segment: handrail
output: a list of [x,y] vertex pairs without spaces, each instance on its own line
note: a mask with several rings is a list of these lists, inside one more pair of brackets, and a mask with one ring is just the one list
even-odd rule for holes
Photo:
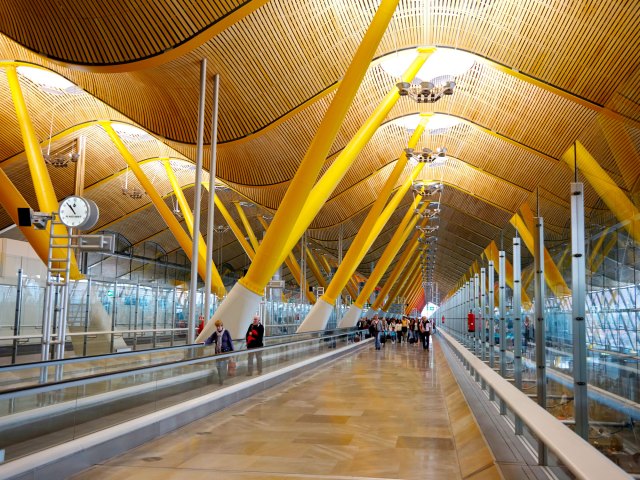
[[[323,337],[317,337],[266,346],[250,350],[236,350],[220,354],[214,354],[206,356],[171,361],[153,365],[137,366],[113,372],[102,372],[82,377],[76,377],[60,380],[55,380],[45,384],[31,385],[0,391],[0,401],[18,397],[27,394],[45,393],[58,389],[62,386],[66,388],[76,386],[82,386],[93,383],[117,379],[130,375],[135,372],[153,372],[186,365],[208,362],[247,354],[247,352],[255,352],[260,351],[265,352],[286,346],[297,346],[316,341],[343,337],[351,335],[351,332],[343,332]],[[202,347],[202,343],[194,346]]]
[[627,479],[631,478],[628,474],[587,442],[572,431],[552,415],[533,401],[482,361],[461,345],[448,333],[441,329],[439,333],[486,383],[493,391],[529,429],[539,441],[546,445],[567,468],[579,479],[589,480],[594,478],[610,480]]
[[[68,358],[56,360],[50,360],[0,366],[0,372],[5,373],[11,371],[56,366],[66,364],[90,362],[98,361],[110,358],[121,358],[142,355],[150,355],[196,348],[202,348],[204,344],[187,344],[185,345],[171,346],[123,352],[115,352],[98,355]],[[307,337],[314,334],[345,334],[357,332],[352,328],[347,329],[341,329],[321,330],[309,332],[302,334],[292,334],[269,336],[264,337],[265,341],[299,337],[303,335]],[[123,331],[117,330],[115,331],[108,331],[109,334],[118,334]],[[244,339],[233,339],[234,343],[244,342]]]

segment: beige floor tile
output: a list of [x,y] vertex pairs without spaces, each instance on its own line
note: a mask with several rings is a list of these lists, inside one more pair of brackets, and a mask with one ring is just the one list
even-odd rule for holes
[[[371,348],[253,397],[78,475],[76,479],[114,479],[192,480],[209,479],[242,480],[299,478],[325,480],[390,478],[397,479],[461,479],[464,473],[483,480],[493,478],[495,471],[490,454],[437,343],[429,353],[417,348],[395,345],[378,352]],[[460,464],[458,449],[471,454]]]

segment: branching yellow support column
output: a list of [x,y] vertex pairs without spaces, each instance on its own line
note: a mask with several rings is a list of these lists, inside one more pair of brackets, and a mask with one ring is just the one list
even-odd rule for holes
[[[163,164],[177,201],[190,235],[193,242],[193,230],[194,218],[183,191],[179,184],[171,166],[169,159],[163,160]],[[212,283],[214,286],[213,291],[220,291],[220,286],[224,289],[223,284],[213,260],[211,260],[212,264]],[[199,242],[199,254],[206,258],[206,245],[204,239],[200,233],[198,240]],[[213,238],[208,240],[213,241]]]
[[326,280],[322,274],[312,251],[307,245],[305,248],[309,267],[320,287],[325,288],[328,286]]
[[[292,252],[290,252],[288,256],[284,261],[299,287],[302,282],[302,275],[300,267]],[[243,223],[249,234],[250,239],[252,239],[252,243],[255,242],[254,245],[257,250],[257,240],[239,204],[236,204],[240,213]],[[315,293],[305,290],[305,295],[312,305],[316,302]],[[264,219],[259,215],[258,219],[265,231],[268,229],[268,225]]]
[[[198,262],[198,271],[200,276],[204,279],[206,275],[205,251],[197,259],[192,259],[192,241],[182,227],[153,185],[144,173],[133,156],[129,151],[111,125],[109,121],[105,121],[100,124],[112,141],[129,167],[149,196],[152,202],[185,253],[190,260]],[[212,270],[212,291],[220,297],[224,295],[225,289],[221,279],[216,269]]]
[[[590,268],[591,272],[597,272],[604,261],[607,257],[612,248],[617,244],[618,240],[618,235],[617,231],[612,232],[611,237],[602,250],[602,253],[595,259],[590,259]],[[594,255],[598,250],[594,248]]]
[[[384,299],[389,293],[398,278],[407,264],[409,260],[415,253],[419,244],[418,240],[421,234],[420,232],[415,232],[408,244],[403,254],[392,271],[384,286],[379,293],[371,308],[371,311],[376,311],[383,305]],[[426,226],[428,219],[425,218],[421,225],[422,227]]]
[[[256,237],[248,219],[242,207],[239,202],[233,202],[235,206],[247,234],[252,245],[254,250],[257,251],[259,247],[259,243]],[[266,232],[266,226],[265,229]]]
[[[48,214],[58,211],[59,205],[40,147],[35,131],[28,112],[17,74],[16,66],[9,64],[6,68],[8,82],[21,132],[33,186],[38,203],[38,210]],[[78,270],[75,254],[71,252],[70,278],[76,280],[84,277]],[[54,234],[62,236],[67,235],[67,228],[61,225],[55,227]],[[53,252],[54,258],[63,258],[64,254],[57,249]],[[43,262],[47,263],[49,252],[49,247],[47,243],[47,249]],[[56,244],[61,244],[62,240],[53,239]],[[16,197],[12,203],[18,202],[20,198]],[[46,236],[48,242],[48,232]]]
[[623,223],[625,228],[636,242],[640,242],[640,216],[638,210],[623,191],[619,188],[615,182],[590,154],[580,142],[576,141],[574,145],[570,148],[562,155],[561,159],[567,163],[573,171],[574,167],[574,153],[579,171],[585,176],[587,180],[610,210],[616,217],[618,221]]
[[388,311],[392,304],[399,295],[415,271],[416,268],[419,263],[419,256],[416,255],[410,262],[408,268],[406,268],[402,275],[398,280],[398,281],[389,294],[388,298],[382,309],[383,312],[388,312]]
[[[571,294],[571,291],[565,282],[555,263],[545,247],[544,252],[544,268],[545,280],[550,289],[554,294],[558,298]],[[509,221],[518,231],[525,245],[531,254],[535,254],[533,235],[526,224],[517,213]]]
[[[214,203],[224,218],[245,252],[252,261],[255,254],[253,249],[246,240],[240,229],[220,199],[218,195],[214,195]],[[208,190],[209,186],[208,183],[203,182],[203,186]]]
[[[499,252],[495,241],[492,241],[488,247],[487,256],[489,260],[493,260],[494,264],[494,269],[498,274],[499,260]],[[505,257],[505,263],[506,283],[513,291],[513,267],[511,263]],[[527,294],[523,289],[521,294],[523,303],[529,303],[530,299]]]
[[[308,227],[310,223],[317,215],[331,194],[338,185],[357,156],[373,135],[381,123],[386,117],[399,98],[399,91],[395,85],[338,156],[313,188],[297,222],[294,227],[281,255],[283,255],[292,248]],[[427,49],[420,52],[412,64],[402,76],[403,81],[411,82],[428,57],[435,49]],[[414,148],[422,133],[431,114],[423,114],[424,116],[411,139],[416,138],[414,143],[409,142],[409,147]],[[385,192],[384,187],[381,196]],[[396,179],[400,176],[399,172]]]
[[399,292],[397,298],[404,299],[405,301],[405,308],[407,308],[407,302],[410,292],[414,291],[421,283],[422,279],[422,275],[418,264],[415,269],[411,274],[409,280],[405,284],[403,288]]
[[269,229],[246,275],[232,289],[196,340],[200,342],[207,338],[214,329],[213,320],[220,318],[225,318],[232,337],[243,336],[252,316],[257,312],[264,288],[283,261],[277,253],[282,251],[297,221],[346,115],[397,6],[399,0],[382,0],[367,31],[364,36],[312,141],[310,146],[289,186]]
[[[386,207],[384,205],[388,197],[386,192],[390,192],[399,175],[391,174],[381,192],[371,208],[360,229],[338,269],[324,294],[314,306],[296,332],[304,332],[324,329],[329,318],[335,301],[355,271],[357,267],[377,237],[424,166],[424,163],[419,163],[414,169],[410,176],[395,194]],[[406,155],[404,151],[394,170],[402,171],[406,162]],[[417,143],[420,133],[417,128],[410,142]]]
[[[353,276],[349,281],[349,282],[346,286],[346,290],[352,299],[357,297],[357,281]],[[322,255],[319,256],[321,262],[327,273],[327,276],[330,277],[331,275],[331,266],[327,258]],[[326,285],[325,288],[326,290]]]
[[[361,314],[364,304],[370,296],[389,266],[396,254],[415,226],[419,217],[414,211],[423,197],[418,194],[410,205],[402,220],[396,229],[392,238],[385,248],[373,271],[369,277],[358,297],[341,320],[339,326],[341,328],[349,328],[355,326]],[[424,205],[420,208],[419,213],[422,213],[429,203],[424,201]]]

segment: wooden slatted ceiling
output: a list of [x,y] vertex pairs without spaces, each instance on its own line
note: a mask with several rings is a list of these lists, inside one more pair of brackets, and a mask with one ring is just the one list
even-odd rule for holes
[[188,1],[102,2],[73,2],[69,0],[54,3],[48,2],[19,2],[6,0],[2,8],[5,13],[0,22],[0,31],[32,50],[53,58],[76,64],[117,64],[156,55],[174,47],[207,28],[246,2],[232,0],[221,2],[212,0],[193,2]]
[[[223,118],[233,119],[232,111],[242,112],[243,118],[233,120],[233,128],[239,132],[228,134],[228,125],[221,125],[221,138],[235,138],[268,124],[290,109],[290,105],[298,105],[340,77],[357,44],[357,36],[365,29],[375,4],[370,2],[364,13],[357,7],[337,9],[324,7],[318,2],[296,2],[295,8],[284,2],[270,2],[244,20],[230,28],[193,53],[167,65],[146,71],[142,74],[120,74],[98,79],[85,73],[69,72],[82,85],[89,85],[91,91],[152,130],[166,137],[192,141],[194,134],[197,81],[197,59],[206,54],[222,74],[223,82],[230,81],[231,85],[223,85],[223,90],[230,93],[230,107],[221,104]],[[523,9],[522,2],[505,2],[519,12],[517,21],[498,8],[484,8],[481,16],[472,19],[466,15],[449,18],[450,4],[429,3],[430,11],[416,19],[402,14],[402,6],[396,20],[380,46],[380,53],[418,44],[450,45],[476,52],[602,104],[612,96],[617,86],[635,71],[639,62],[634,33],[635,22],[627,15],[636,8],[633,1],[617,2],[618,9],[605,9],[597,20],[571,17],[575,9],[561,8],[571,28],[557,28],[564,23],[543,23],[540,18],[560,19],[535,2],[528,3]],[[169,122],[179,117],[173,106],[179,106],[181,111],[190,108],[181,136],[171,135],[169,131],[155,128],[154,122]],[[519,42],[494,48],[490,43],[498,40],[487,35],[498,25],[503,29],[500,40],[516,34]],[[247,100],[245,85],[255,86],[259,97],[268,100],[261,102],[259,110]],[[258,51],[262,52],[258,62],[264,70],[244,71],[251,63],[246,56]],[[591,28],[583,28],[582,20],[607,30],[606,49],[601,49],[602,35]],[[339,19],[332,27],[319,31],[326,17],[332,15]],[[555,43],[559,30],[564,37],[560,52]],[[623,61],[618,54],[605,57],[602,53],[628,51]],[[112,92],[109,84],[115,80],[122,88]],[[525,38],[535,38],[538,47],[534,48]],[[336,32],[335,24],[351,26]],[[158,92],[163,92],[163,102],[157,102]],[[264,71],[269,72],[268,81],[262,80]],[[524,26],[532,37],[520,33]],[[317,78],[320,88],[310,87]],[[293,19],[289,22],[277,21],[283,17]],[[607,74],[616,70],[616,78]],[[279,86],[280,91],[273,91],[273,85]],[[619,29],[608,30],[615,23]],[[310,65],[307,71],[299,65]],[[531,16],[521,17],[526,10]],[[418,22],[426,24],[416,28]]]

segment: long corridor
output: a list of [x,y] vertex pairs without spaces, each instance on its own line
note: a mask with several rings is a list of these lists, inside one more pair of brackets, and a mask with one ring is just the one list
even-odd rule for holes
[[317,479],[480,479],[501,478],[493,459],[440,348],[437,340],[429,352],[416,345],[387,343],[381,351],[376,351],[373,346],[250,398],[154,441],[76,475],[75,479],[123,479],[184,480],[217,479],[240,480],[294,478]]

